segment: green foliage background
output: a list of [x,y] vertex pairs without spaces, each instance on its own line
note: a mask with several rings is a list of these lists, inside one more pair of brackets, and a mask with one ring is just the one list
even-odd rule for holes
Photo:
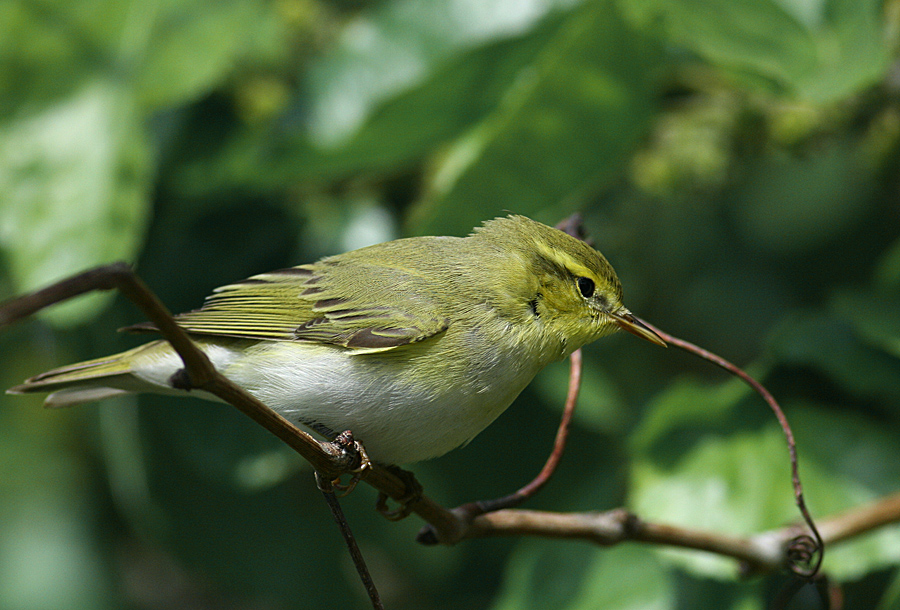
[[[79,0],[8,0],[0,5],[0,293],[9,297],[96,264],[127,259],[174,311],[195,308],[214,287],[242,277],[405,234],[464,234],[481,221],[511,210],[551,223],[579,209],[595,243],[615,265],[635,313],[748,367],[780,397],[796,430],[810,507],[819,517],[865,503],[900,488],[900,4],[895,0],[378,0]],[[64,411],[44,411],[37,397],[2,397],[0,422],[0,608],[13,610],[135,608],[287,609],[366,606],[336,531],[302,461],[233,409],[192,399],[142,397]],[[784,443],[762,401],[697,359],[618,335],[588,348],[586,382],[570,450],[556,479],[530,506],[555,510],[602,510],[626,504],[650,519],[741,534],[762,531],[795,519]],[[762,609],[786,582],[782,576],[740,581],[732,564],[704,555],[633,546],[602,550],[580,543],[515,540],[473,540],[452,548],[423,548],[412,541],[420,522],[389,523],[374,514],[372,490],[360,488],[344,504],[389,608]],[[466,448],[415,469],[430,495],[448,506],[509,492],[537,472],[550,446],[564,392],[566,366],[548,369],[496,423]],[[102,294],[68,304],[0,336],[1,380],[7,387],[46,368],[132,346],[136,340],[113,331],[141,318],[123,299]],[[894,526],[833,548],[824,569],[845,587],[848,608],[900,607],[900,531]],[[821,608],[812,592],[803,591],[794,607]]]

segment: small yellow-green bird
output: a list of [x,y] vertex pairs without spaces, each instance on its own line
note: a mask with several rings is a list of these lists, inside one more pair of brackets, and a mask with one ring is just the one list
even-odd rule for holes
[[[489,220],[467,237],[420,237],[401,239],[325,258],[315,263],[265,273],[215,290],[200,309],[175,317],[219,371],[286,418],[330,438],[350,429],[374,460],[388,464],[405,464],[436,457],[468,442],[504,411],[542,367],[621,327],[660,346],[666,344],[623,306],[621,285],[612,267],[600,253],[565,233],[520,215]],[[158,340],[119,354],[60,368],[35,376],[8,393],[49,392],[45,406],[64,407],[127,393],[185,394],[171,385],[173,376],[183,365],[166,341]],[[152,326],[140,325],[133,330],[153,331]],[[213,396],[196,391],[192,394],[215,400]]]

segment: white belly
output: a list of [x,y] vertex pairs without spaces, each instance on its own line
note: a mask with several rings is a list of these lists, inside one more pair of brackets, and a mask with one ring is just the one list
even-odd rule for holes
[[[371,459],[389,464],[411,463],[441,455],[469,441],[505,410],[537,372],[537,365],[511,358],[491,362],[466,371],[459,370],[461,363],[443,362],[438,379],[411,375],[408,367],[416,367],[416,360],[399,364],[380,354],[351,356],[336,348],[286,342],[260,343],[254,348],[253,365],[245,365],[246,359],[239,357],[222,370],[226,375],[294,423],[323,426],[335,432],[349,430],[363,443]],[[446,377],[452,374],[454,379],[465,379],[464,383],[446,383]]]

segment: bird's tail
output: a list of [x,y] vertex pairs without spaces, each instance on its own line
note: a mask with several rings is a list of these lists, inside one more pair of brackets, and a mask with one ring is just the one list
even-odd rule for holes
[[28,379],[23,383],[7,390],[7,394],[21,394],[39,392],[50,392],[44,403],[46,407],[55,408],[72,406],[114,396],[146,390],[148,385],[132,374],[133,370],[132,366],[137,358],[159,349],[161,342],[157,341],[143,345],[131,350],[110,356],[69,365],[45,372]]

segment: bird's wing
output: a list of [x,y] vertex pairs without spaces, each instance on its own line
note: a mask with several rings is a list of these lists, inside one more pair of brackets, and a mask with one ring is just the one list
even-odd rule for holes
[[[312,264],[279,270],[251,277],[243,281],[216,289],[200,309],[176,316],[177,323],[189,333],[260,340],[312,342],[346,347],[364,353],[382,351],[421,341],[445,331],[450,321],[428,295],[429,279],[413,269],[382,262],[362,263],[353,260],[341,265],[336,257]],[[151,325],[138,325],[127,330],[155,330]]]

